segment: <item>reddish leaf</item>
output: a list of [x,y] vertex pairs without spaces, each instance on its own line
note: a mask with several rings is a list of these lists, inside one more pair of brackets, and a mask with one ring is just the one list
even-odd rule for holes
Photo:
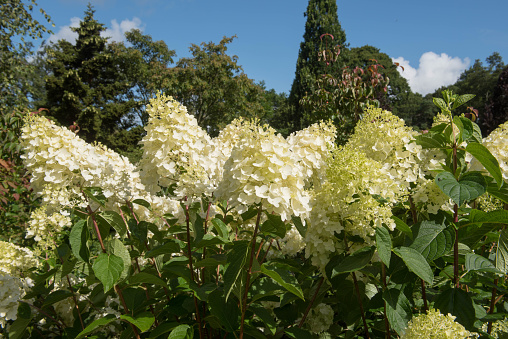
[[14,193],[13,196],[16,201],[19,201],[20,197],[21,196],[17,193]]

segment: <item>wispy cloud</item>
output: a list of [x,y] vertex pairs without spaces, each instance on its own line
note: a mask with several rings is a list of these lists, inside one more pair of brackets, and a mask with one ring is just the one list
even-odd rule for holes
[[418,68],[412,67],[409,62],[402,57],[391,59],[395,62],[399,63],[404,69],[399,68],[400,74],[407,79],[412,91],[425,95],[433,92],[440,87],[450,85],[456,82],[460,75],[470,64],[470,59],[466,58],[463,60],[457,57],[451,57],[444,53],[439,55],[433,52],[426,52],[420,57]]
[[[122,20],[119,24],[116,19],[111,20],[110,27],[101,33],[101,36],[108,37],[110,42],[113,41],[120,42],[125,40],[124,34],[129,31],[133,29],[138,29],[143,30],[144,26],[139,18],[135,17],[131,20],[126,19]],[[76,17],[70,18],[70,24],[66,26],[61,26],[57,32],[51,36],[48,40],[51,42],[56,42],[63,39],[72,43],[74,43],[78,37],[77,33],[72,31],[70,27],[78,27],[82,19]]]

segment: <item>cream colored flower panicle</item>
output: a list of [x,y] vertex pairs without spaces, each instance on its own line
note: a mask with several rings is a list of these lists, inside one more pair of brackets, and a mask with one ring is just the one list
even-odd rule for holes
[[38,266],[38,261],[31,250],[27,248],[21,247],[11,243],[0,241],[0,272],[14,276],[21,277],[22,273],[27,271],[31,268]]
[[137,197],[145,190],[139,179],[139,174],[127,158],[120,155],[100,144],[93,145],[87,143],[71,131],[65,128],[56,126],[53,122],[40,115],[32,115],[25,118],[25,123],[22,129],[21,143],[26,153],[22,157],[27,168],[32,175],[31,184],[36,193],[43,194],[45,200],[53,200],[52,196],[58,197],[60,203],[71,203],[71,207],[63,205],[59,208],[74,207],[73,203],[84,204],[81,187],[101,187],[105,196],[109,199],[109,208]]
[[335,146],[336,132],[336,128],[330,120],[328,123],[322,122],[314,124],[300,131],[291,134],[287,139],[296,158],[303,166],[305,175],[308,182],[316,185],[320,183],[326,167],[326,161],[331,151]]
[[406,126],[404,121],[388,111],[372,107],[365,111],[363,119],[359,121],[355,128],[355,132],[347,143],[353,148],[364,152],[368,157],[381,163],[388,172],[391,178],[395,180],[399,185],[409,188],[409,184],[417,181],[421,176],[420,166],[422,158],[422,147],[414,142],[414,138],[418,133],[411,128]]
[[214,188],[211,181],[217,169],[215,159],[209,155],[213,149],[210,137],[197,123],[196,119],[188,113],[186,108],[171,97],[159,94],[156,98],[152,99],[147,107],[149,118],[148,123],[145,127],[147,134],[142,140],[143,148],[143,156],[140,162],[141,176],[143,182],[151,193],[159,192],[161,186],[166,187],[176,184],[175,195],[180,198],[196,196],[200,198],[202,194],[211,194]]
[[415,204],[418,210],[432,214],[437,214],[440,210],[453,211],[453,203],[451,199],[437,186],[434,179],[423,179],[419,180],[415,189],[412,197]]
[[[484,138],[482,143],[492,154],[498,161],[501,169],[502,175],[504,180],[508,180],[508,145],[507,147],[508,139],[508,122],[504,122],[506,123],[500,125],[485,138]],[[484,170],[483,166],[480,162],[475,159],[471,160],[471,170]]]
[[289,143],[280,135],[275,134],[274,130],[266,126],[250,126],[250,128],[245,128],[239,136],[237,146],[232,150],[231,155],[224,165],[224,173],[215,195],[220,199],[229,200],[231,205],[237,207],[240,212],[245,210],[252,204],[261,203],[267,211],[280,215],[283,220],[289,220],[292,215],[306,215],[310,210],[309,197],[304,190],[304,176],[303,169],[291,151]]
[[26,294],[28,289],[33,286],[33,282],[28,278],[22,278],[2,272],[0,272],[0,327],[5,328],[8,320],[17,320],[17,311],[19,302]]
[[311,309],[305,323],[310,329],[314,333],[320,333],[328,330],[333,323],[334,312],[331,306],[323,303],[320,303]]
[[467,330],[460,324],[455,321],[455,317],[450,314],[446,315],[441,314],[438,310],[430,309],[426,314],[422,314],[415,317],[408,323],[408,327],[400,339],[460,339],[474,337],[476,336]]
[[395,226],[392,217],[391,206],[397,201],[402,193],[401,188],[388,174],[386,169],[378,162],[367,157],[364,153],[347,146],[336,149],[328,159],[326,174],[326,179],[320,188],[313,192],[312,207],[305,239],[306,243],[306,257],[312,257],[312,263],[323,269],[334,252],[343,250],[344,244],[336,238],[334,234],[339,234],[345,231],[347,236],[360,236],[367,245],[372,245],[376,227],[386,224],[392,230]]
[[27,238],[33,238],[41,248],[51,249],[56,247],[56,242],[57,236],[63,229],[71,226],[71,220],[67,211],[61,211],[48,214],[44,205],[31,213],[29,224],[27,231]]

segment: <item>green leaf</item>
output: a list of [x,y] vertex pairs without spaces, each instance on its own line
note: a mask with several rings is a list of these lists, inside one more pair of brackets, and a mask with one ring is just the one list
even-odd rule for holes
[[150,334],[149,338],[156,338],[162,335],[163,334],[168,332],[175,328],[179,325],[177,322],[163,322],[165,323],[158,324],[160,325],[150,332]]
[[127,230],[127,228],[123,219],[119,214],[113,211],[104,211],[100,213],[100,215],[110,226],[110,227],[114,228],[119,235],[123,238],[126,234]]
[[195,216],[194,222],[192,223],[193,237],[195,242],[199,242],[203,237],[205,233],[204,230],[204,221],[199,214],[196,213]]
[[508,230],[506,229],[505,229],[500,232],[496,253],[496,268],[503,272],[504,274],[508,274]]
[[184,324],[177,326],[170,334],[167,339],[192,339],[193,337],[193,332],[192,328],[188,325]]
[[132,201],[133,204],[137,204],[145,207],[149,210],[151,210],[151,208],[150,203],[143,199],[136,199]]
[[107,202],[107,198],[103,195],[102,188],[98,187],[85,187],[87,188],[83,188],[83,193],[89,198],[93,201],[99,204],[100,206],[105,207],[105,203]]
[[467,172],[457,181],[451,173],[444,171],[436,175],[435,181],[439,188],[459,206],[462,206],[463,203],[475,199],[484,193],[485,193],[487,185],[485,179],[481,173],[477,172]]
[[98,215],[93,216],[95,217],[89,216],[88,216],[87,220],[87,224],[89,229],[94,230],[92,234],[96,235],[96,230],[94,222],[94,218],[95,219],[95,224],[96,222],[99,233],[103,241],[109,236],[110,228],[109,224],[101,217]]
[[53,292],[46,297],[42,306],[44,307],[55,303],[61,301],[70,297],[72,297],[73,294],[69,291],[65,290],[58,290]]
[[286,233],[286,228],[285,223],[284,223],[279,215],[267,214],[267,219],[260,227],[260,231],[262,234],[274,237],[284,238],[284,237]]
[[386,310],[388,319],[391,326],[398,334],[402,334],[407,327],[409,320],[411,320],[412,314],[411,304],[405,295],[402,288],[391,288],[383,291],[383,298],[386,303]]
[[413,238],[413,234],[410,227],[403,221],[397,217],[395,216],[391,216],[392,220],[394,220],[395,224],[397,229],[402,232],[409,236],[411,239]]
[[445,148],[447,144],[446,142],[446,138],[441,134],[434,134],[430,135],[423,134],[415,136],[415,142],[419,145],[424,149]]
[[270,312],[264,308],[260,306],[255,304],[251,304],[249,307],[249,310],[253,311],[255,315],[261,319],[273,336],[276,332],[277,326],[277,324],[274,318]]
[[477,210],[472,209],[470,213],[470,219],[469,217],[471,223],[489,223],[508,224],[508,210],[496,210],[488,212]]
[[435,307],[439,309],[443,315],[449,313],[456,316],[456,321],[463,325],[467,330],[472,330],[475,319],[475,311],[472,300],[468,294],[468,293],[460,289],[451,288],[444,291],[435,298]]
[[392,243],[389,231],[386,227],[381,226],[376,228],[376,245],[379,256],[383,263],[389,268],[390,263]]
[[365,267],[371,260],[374,253],[374,247],[364,247],[347,256],[336,266],[332,270],[331,279],[340,274],[352,272],[357,271]]
[[29,318],[21,318],[19,317],[10,325],[8,333],[9,334],[8,338],[11,339],[17,339],[21,338],[31,321],[31,317]]
[[500,188],[503,184],[503,179],[501,171],[499,164],[497,160],[485,146],[479,143],[471,143],[467,145],[466,150],[468,152],[481,163],[494,179],[497,183],[497,187]]
[[77,335],[76,339],[79,339],[84,337],[101,328],[116,320],[116,316],[112,314],[109,314],[105,316],[98,319],[94,321],[89,325],[81,332]]
[[233,299],[226,301],[222,294],[219,290],[215,290],[209,294],[208,299],[208,305],[209,305],[211,314],[217,317],[224,328],[229,332],[235,332],[239,327],[240,323],[239,319],[241,315],[238,305],[237,301]]
[[163,281],[160,277],[154,275],[146,272],[140,272],[136,274],[131,276],[128,278],[129,285],[150,284],[157,285],[167,288],[169,288],[168,287],[167,283]]
[[473,94],[463,94],[465,95],[461,95],[456,98],[453,103],[452,109],[456,109],[457,108],[474,98],[476,96]]
[[453,226],[447,227],[442,224],[438,224],[433,221],[423,221],[420,225],[418,232],[413,242],[409,247],[421,253],[427,261],[432,261],[448,253],[451,249],[455,240],[455,231]]
[[110,290],[113,286],[119,279],[123,271],[124,267],[124,263],[122,258],[112,254],[102,253],[101,252],[93,264],[92,268],[96,277],[100,280],[103,285],[105,293]]
[[467,140],[474,134],[474,130],[473,123],[468,119],[464,117],[458,116],[457,116],[453,118],[454,123],[458,126],[461,132],[460,135],[460,139],[463,140]]
[[414,273],[423,280],[431,284],[433,283],[433,274],[432,270],[430,266],[424,257],[417,251],[411,248],[407,247],[399,247],[393,249],[394,253],[402,259],[410,271]]
[[302,237],[305,237],[307,229],[307,226],[304,226],[300,217],[297,217],[293,215],[291,218],[292,218],[293,223]]
[[171,239],[170,239],[164,244],[156,247],[149,251],[145,254],[145,258],[152,258],[157,256],[166,254],[179,253],[181,249],[180,248],[179,244],[175,241]]
[[214,228],[217,232],[218,236],[222,239],[227,242],[229,241],[229,232],[226,224],[221,220],[217,218],[215,218],[211,220],[211,222]]
[[233,247],[228,254],[227,258],[228,266],[224,274],[224,283],[225,297],[227,301],[238,279],[241,275],[242,270],[245,265],[247,261],[247,257],[249,252],[249,241],[238,241],[233,243]]
[[465,266],[467,271],[482,271],[495,273],[501,274],[504,272],[499,271],[488,259],[476,254],[472,253],[467,253],[465,256]]
[[142,332],[144,332],[150,329],[155,320],[155,317],[149,312],[144,312],[135,316],[131,316],[126,314],[120,315],[120,319],[124,320],[136,326]]
[[437,107],[441,109],[442,112],[449,111],[449,109],[445,101],[441,98],[433,98],[433,102]]
[[82,219],[74,224],[70,232],[69,239],[70,246],[73,253],[76,258],[87,263],[89,262],[90,252],[87,245],[87,241],[90,235],[88,229],[87,224],[85,220]]
[[129,229],[130,231],[132,236],[140,242],[140,244],[144,245],[145,241],[147,240],[148,230],[148,225],[149,223],[145,221],[140,221],[139,224],[136,220],[132,219],[131,218],[128,222]]
[[123,262],[123,270],[120,276],[121,280],[126,278],[129,272],[131,265],[131,258],[129,252],[127,248],[120,240],[115,238],[108,244],[108,252],[109,252],[121,258]]
[[271,262],[265,263],[261,266],[261,272],[265,274],[273,279],[284,288],[288,291],[292,293],[301,299],[305,301],[304,296],[302,291],[297,280],[294,275],[290,274],[291,269],[289,265],[282,264],[277,262]]
[[308,331],[304,329],[297,327],[292,327],[284,330],[284,331],[288,336],[288,337],[296,339],[312,339],[313,337],[313,335]]
[[495,197],[508,204],[508,185],[504,185],[500,188],[499,189],[496,183],[489,183],[487,187],[487,192],[491,195]]

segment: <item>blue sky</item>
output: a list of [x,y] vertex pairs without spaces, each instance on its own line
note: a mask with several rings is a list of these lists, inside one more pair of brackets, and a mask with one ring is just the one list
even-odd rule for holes
[[[508,63],[508,24],[505,17],[508,12],[508,0],[444,0],[438,1],[384,0],[337,0],[339,21],[346,34],[347,41],[352,48],[367,45],[375,46],[405,67],[403,74],[409,81],[413,91],[426,94],[443,85],[454,83],[462,71],[472,65],[475,59],[483,60],[496,51],[500,53],[505,63]],[[300,43],[303,39],[305,20],[304,14],[309,0],[153,0],[92,0],[96,19],[108,27],[108,34],[116,40],[121,40],[123,32],[132,28],[138,28],[156,40],[164,40],[170,49],[176,50],[177,58],[189,56],[188,49],[191,43],[197,44],[212,41],[218,43],[223,36],[238,36],[230,46],[228,52],[238,56],[238,62],[248,76],[257,82],[264,80],[268,89],[273,88],[278,92],[289,92],[293,80]],[[73,40],[68,26],[77,25],[84,14],[88,1],[82,0],[39,0],[38,5],[51,15],[55,24],[53,40],[61,38]]]

